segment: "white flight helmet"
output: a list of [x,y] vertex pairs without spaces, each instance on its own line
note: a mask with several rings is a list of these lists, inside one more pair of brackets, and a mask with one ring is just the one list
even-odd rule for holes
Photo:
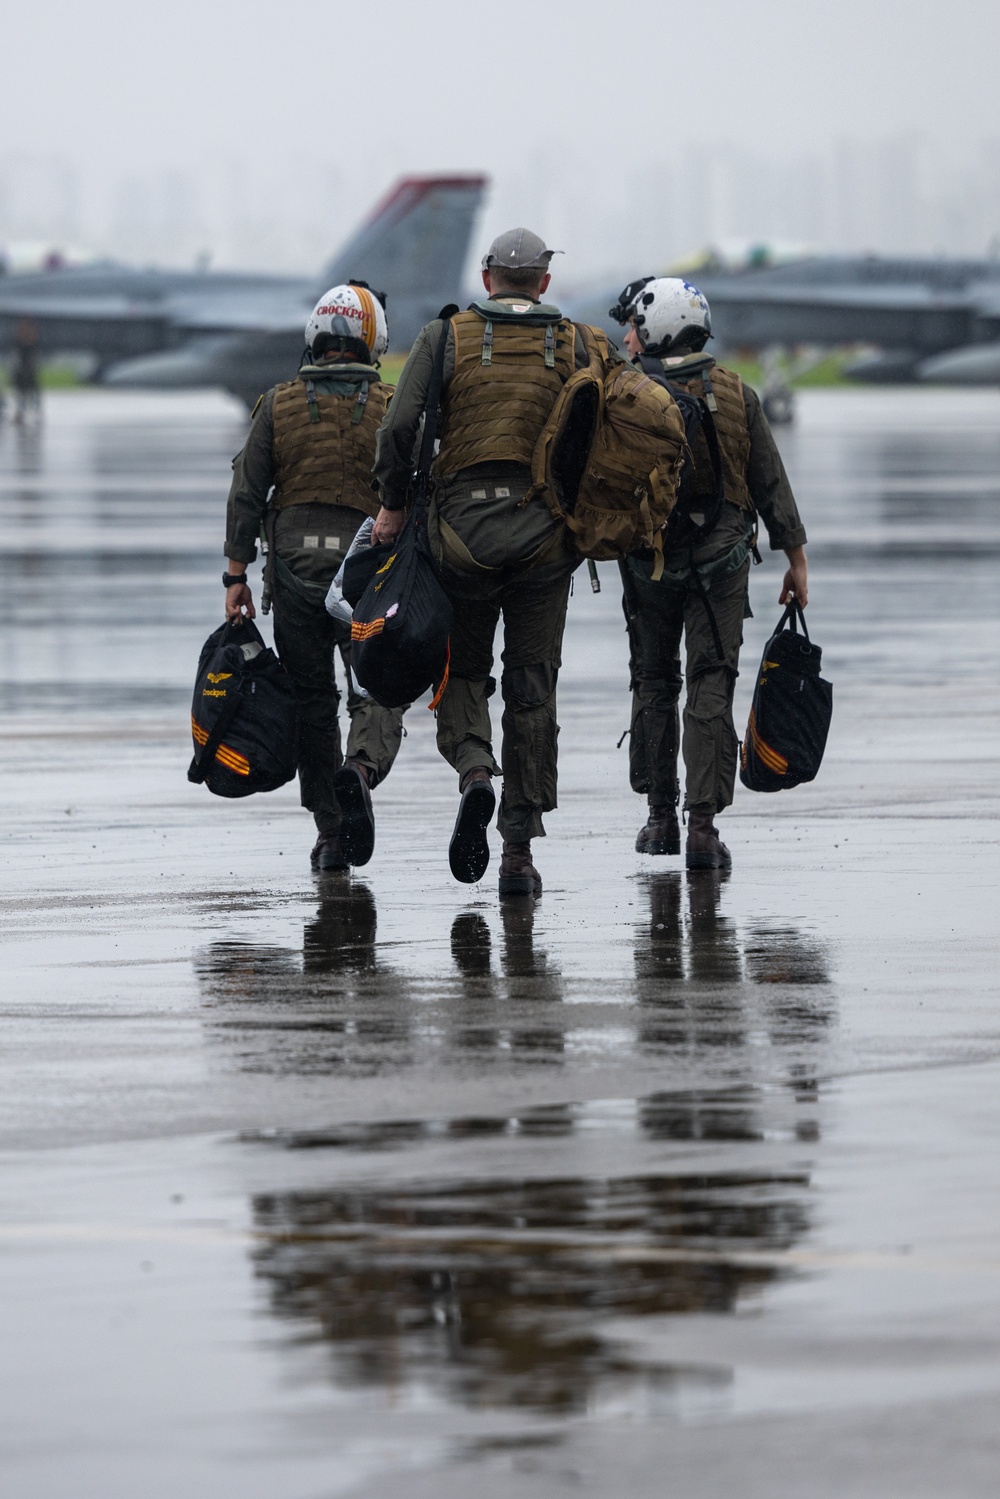
[[388,333],[384,304],[379,295],[362,283],[347,283],[332,287],[320,299],[306,324],[305,333],[306,344],[311,350],[317,337],[324,333],[342,337],[353,337],[364,343],[373,359],[378,359],[388,348]]
[[633,320],[646,353],[659,356],[700,348],[711,334],[711,316],[708,301],[696,286],[680,278],[672,277],[647,277],[631,283],[621,293],[618,304],[609,313],[622,326]]

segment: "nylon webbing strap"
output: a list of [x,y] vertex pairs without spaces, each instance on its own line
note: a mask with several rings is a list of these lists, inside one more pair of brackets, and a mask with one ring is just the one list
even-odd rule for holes
[[545,327],[544,352],[544,361],[546,368],[555,368],[555,341],[553,327],[551,323]]
[[717,656],[717,661],[689,674],[689,678],[696,677],[716,669],[723,670],[734,677],[738,677],[738,671],[727,662],[723,645],[715,614],[712,608],[707,590],[694,564],[694,545],[692,544],[690,558],[690,567],[692,579],[705,607]]
[[367,382],[362,382],[359,391],[352,417],[352,424],[360,424],[368,398],[369,390],[369,386]]
[[487,321],[484,328],[482,347],[482,353],[481,362],[483,366],[491,365],[492,361],[493,335],[493,325],[491,321]]
[[440,413],[445,355],[451,319],[443,321],[442,333],[435,354],[424,409],[424,425],[416,473],[418,482],[429,477],[434,445],[440,425]]
[[785,628],[786,624],[789,625],[792,633],[797,633],[797,623],[801,628],[804,638],[808,643],[809,637],[804,612],[797,600],[793,597],[787,605],[774,633],[778,634]]
[[306,381],[306,396],[309,408],[310,423],[318,423],[321,419],[317,401],[314,382],[311,380]]

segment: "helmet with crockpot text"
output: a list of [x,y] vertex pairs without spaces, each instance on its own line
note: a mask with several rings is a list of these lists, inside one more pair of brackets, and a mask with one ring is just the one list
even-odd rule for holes
[[383,299],[364,284],[351,282],[331,287],[320,299],[306,324],[305,337],[307,346],[315,352],[316,341],[324,334],[333,339],[340,338],[358,340],[366,347],[371,358],[378,359],[388,348],[388,331]]
[[700,349],[711,335],[711,316],[708,301],[696,286],[680,278],[672,277],[647,277],[630,283],[620,295],[618,303],[610,311],[610,316],[623,325],[633,320],[646,354],[658,356]]

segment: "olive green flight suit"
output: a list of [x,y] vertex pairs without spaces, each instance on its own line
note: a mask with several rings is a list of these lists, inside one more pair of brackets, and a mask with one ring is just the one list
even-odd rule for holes
[[[373,491],[367,500],[358,492],[359,474],[338,472],[338,465],[297,464],[307,477],[290,491],[291,503],[274,506],[281,493],[271,488],[282,479],[275,442],[274,409],[276,392],[289,391],[288,385],[267,392],[256,409],[244,448],[233,461],[234,474],[228,502],[226,556],[249,564],[257,555],[257,540],[271,495],[269,521],[273,558],[270,573],[276,650],[292,681],[300,709],[299,781],[302,805],[312,812],[319,834],[337,832],[342,819],[333,781],[343,759],[338,713],[340,694],[334,665],[339,651],[345,670],[349,721],[346,756],[366,766],[372,788],[388,774],[401,744],[403,709],[385,709],[358,691],[349,670],[350,628],[333,619],[325,609],[325,595],[364,517],[378,510]],[[362,386],[372,381],[373,370],[329,363],[300,370],[299,381],[310,380],[319,402],[330,395],[341,399],[352,414]],[[303,428],[306,447],[322,422]],[[356,503],[335,503],[341,495]],[[319,493],[329,493],[329,500],[314,498]]]
[[[580,560],[569,545],[564,524],[554,518],[541,496],[520,505],[531,483],[529,464],[536,416],[539,432],[565,378],[588,362],[580,335],[550,306],[534,303],[522,294],[507,294],[474,305],[479,318],[464,314],[447,328],[441,452],[436,468],[428,531],[454,611],[449,680],[437,711],[438,749],[461,777],[477,767],[504,777],[497,825],[506,840],[519,843],[544,835],[543,814],[556,807],[557,753],[556,688],[571,575]],[[456,323],[463,347],[473,340],[472,367],[480,362],[480,351],[491,316],[495,343],[494,368],[503,368],[503,318],[510,306],[522,306],[524,327],[560,326],[551,367],[544,363],[540,333],[537,360],[523,373],[525,382],[552,377],[538,392],[539,406],[520,420],[515,407],[506,438],[496,435],[478,444],[475,424],[464,423],[462,441],[456,445],[450,425],[449,391],[456,382]],[[424,327],[411,352],[378,436],[375,473],[385,508],[403,507],[435,352],[446,326],[438,319]],[[494,758],[489,699],[497,686],[493,676],[494,638],[501,614],[505,625],[500,687],[503,704],[501,766]],[[478,449],[489,457],[448,472],[448,453],[474,457]],[[488,393],[483,408],[483,433],[492,427]],[[471,390],[477,400],[489,386]]]
[[[662,578],[652,581],[652,556],[635,553],[621,564],[631,645],[632,709],[630,743],[630,783],[633,790],[646,795],[650,806],[675,806],[679,798],[678,753],[682,749],[686,772],[685,809],[715,815],[733,802],[739,743],[731,714],[745,617],[749,616],[748,577],[758,514],[764,522],[772,551],[805,545],[806,536],[784,467],[756,393],[744,385],[739,423],[719,428],[726,498],[717,524],[694,550],[666,548]],[[667,378],[682,380],[686,366],[702,367],[707,356],[697,355],[668,363]],[[686,678],[687,690],[683,716],[683,741],[678,703]],[[711,608],[722,645],[721,660],[707,609]],[[682,672],[680,648],[683,634],[686,663]],[[703,486],[708,491],[715,482],[712,475]]]

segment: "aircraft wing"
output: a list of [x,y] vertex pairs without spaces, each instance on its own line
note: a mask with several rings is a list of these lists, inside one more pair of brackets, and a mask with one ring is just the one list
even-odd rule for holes
[[874,343],[890,349],[932,350],[964,343],[971,338],[975,309],[967,292],[943,293],[917,284],[843,285],[839,286],[756,284],[753,275],[725,278],[703,278],[699,283],[711,305],[715,335],[726,345]]

